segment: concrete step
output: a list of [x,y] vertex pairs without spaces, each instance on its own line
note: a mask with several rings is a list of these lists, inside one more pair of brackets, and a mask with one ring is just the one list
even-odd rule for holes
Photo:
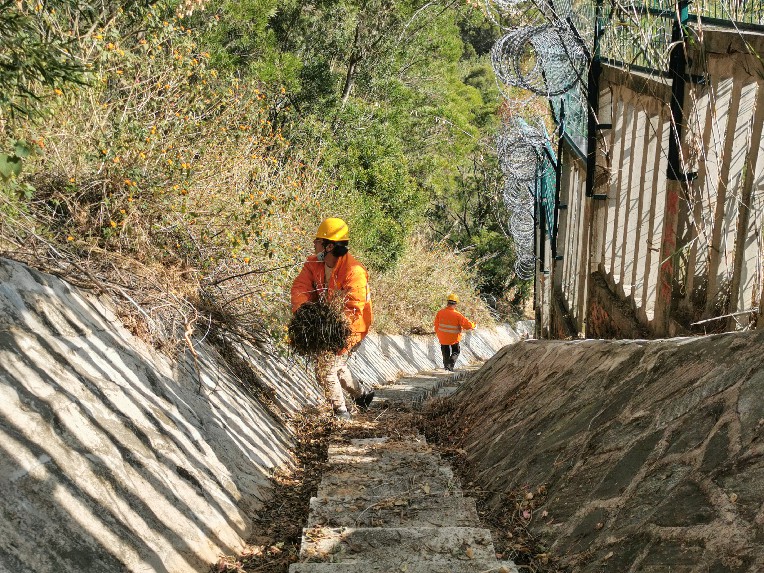
[[436,398],[442,398],[450,396],[456,392],[458,388],[457,387],[447,386],[448,387],[443,387],[439,389],[435,395]]
[[442,386],[459,377],[461,373],[453,373],[443,370],[434,370],[407,377],[401,378],[392,383],[379,387],[376,391],[374,406],[378,408],[389,407],[393,405],[402,405],[415,407],[420,407],[425,400],[431,396]]
[[385,456],[392,457],[398,454],[403,455],[428,455],[437,458],[441,457],[426,443],[424,436],[405,441],[393,441],[386,438],[379,438],[360,440],[355,439],[348,442],[330,444],[328,450],[328,461],[336,460],[341,462],[345,456],[377,458]]
[[316,498],[330,498],[351,499],[359,496],[374,500],[404,496],[408,497],[452,494],[460,489],[460,484],[450,468],[446,466],[426,466],[422,465],[413,470],[411,466],[403,466],[386,471],[382,468],[378,468],[374,471],[363,471],[363,468],[331,469],[326,472],[319,486]]
[[361,467],[372,468],[376,466],[391,466],[395,467],[413,464],[423,464],[438,465],[442,463],[440,455],[436,453],[427,451],[418,452],[394,451],[379,451],[372,454],[330,454],[327,461],[328,465],[335,468],[352,467]]
[[376,501],[369,501],[358,499],[344,501],[331,499],[311,498],[308,526],[345,527],[479,527],[479,520],[475,505],[474,499],[457,496],[439,497],[431,496],[414,498],[404,497],[389,498]]
[[[497,561],[489,530],[481,528],[473,499],[464,497],[450,467],[420,438],[405,442],[374,438],[332,444],[329,449],[329,462],[316,496],[310,502],[309,528],[304,529],[300,552],[301,563],[291,565],[288,573],[517,573],[514,563]],[[452,379],[444,388],[456,386]]]
[[324,476],[331,476],[339,473],[346,476],[365,475],[376,476],[380,474],[393,475],[404,473],[408,474],[420,472],[437,473],[437,469],[446,466],[437,455],[424,452],[420,453],[400,452],[381,452],[375,455],[331,455],[324,472]]
[[458,387],[468,378],[474,373],[480,370],[482,364],[477,365],[470,365],[460,368],[456,371],[451,373],[451,376],[445,380],[442,386],[449,386]]
[[364,562],[352,563],[300,563],[292,564],[289,568],[289,573],[519,573],[513,563],[503,563],[495,560],[491,562],[469,561],[448,564],[447,566],[425,562],[403,563],[397,568],[392,568],[386,563],[368,563]]
[[450,372],[442,369],[421,373],[415,376],[401,378],[392,383],[377,388],[374,406],[378,408],[383,408],[398,405],[409,405],[418,409],[429,397],[448,395],[439,393],[444,386],[458,386],[471,374],[479,369],[481,365],[469,365],[460,368],[455,372]]
[[341,563],[355,563],[359,562],[374,563],[387,562],[390,571],[399,570],[402,565],[426,561],[435,566],[443,566],[445,571],[450,564],[474,561],[485,563],[495,563],[496,559],[490,531],[482,528],[456,527],[352,528],[311,527],[303,530],[300,554],[301,561]]
[[399,440],[393,440],[388,437],[369,438],[361,439],[350,439],[345,441],[332,443],[329,447],[332,451],[339,449],[347,448],[354,453],[366,453],[378,449],[386,449],[391,448],[395,449],[414,450],[418,451],[419,449],[433,450],[427,446],[426,436],[422,435],[408,436],[405,441]]

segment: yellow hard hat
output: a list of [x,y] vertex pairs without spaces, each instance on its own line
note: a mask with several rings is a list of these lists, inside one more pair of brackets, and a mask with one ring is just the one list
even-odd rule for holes
[[453,293],[450,293],[447,298],[447,301],[452,302],[458,303],[459,301],[459,299],[457,295]]
[[320,225],[316,234],[316,238],[321,239],[325,239],[331,241],[345,241],[349,240],[349,233],[347,224],[342,219],[336,218],[326,218]]

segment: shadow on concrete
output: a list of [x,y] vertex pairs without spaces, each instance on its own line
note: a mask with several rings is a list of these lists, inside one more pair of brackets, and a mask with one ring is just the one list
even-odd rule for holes
[[[216,381],[215,390],[204,395],[198,393],[197,377],[188,358],[173,371],[164,358],[132,347],[91,303],[52,277],[26,270],[40,292],[29,291],[8,295],[8,284],[1,294],[14,308],[15,317],[0,323],[0,391],[4,395],[0,412],[3,458],[0,463],[4,495],[0,520],[0,568],[12,570],[112,572],[126,570],[181,571],[206,570],[219,553],[236,553],[248,532],[252,513],[262,506],[273,469],[290,463],[291,434],[272,412],[246,395],[232,374],[222,371],[212,352],[201,357],[204,374]],[[34,306],[45,295],[59,298],[60,314]],[[292,390],[295,402],[310,400],[309,392],[299,393],[299,381]]]

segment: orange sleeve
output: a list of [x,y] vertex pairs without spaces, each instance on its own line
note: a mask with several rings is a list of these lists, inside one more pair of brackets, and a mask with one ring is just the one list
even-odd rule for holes
[[299,307],[306,302],[317,300],[317,295],[316,288],[313,281],[313,277],[309,267],[310,262],[305,262],[300,272],[293,282],[291,290],[291,299],[292,313],[296,312]]
[[368,277],[366,271],[359,265],[354,265],[349,270],[346,279],[346,284],[342,285],[342,289],[345,293],[345,311],[351,322],[351,329],[356,333],[366,333],[370,325],[365,325],[364,314],[364,309],[367,303],[368,295]]
[[460,314],[461,318],[460,324],[462,329],[466,330],[470,330],[475,328],[476,327],[476,323],[472,322],[462,315],[461,316]]

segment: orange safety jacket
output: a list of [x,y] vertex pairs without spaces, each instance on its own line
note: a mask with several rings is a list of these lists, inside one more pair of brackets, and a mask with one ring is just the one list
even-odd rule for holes
[[345,314],[349,318],[352,334],[347,347],[342,353],[346,352],[364,338],[370,329],[373,317],[367,270],[348,252],[339,258],[330,275],[328,289],[326,284],[325,263],[317,259],[316,255],[311,255],[303,265],[302,269],[294,281],[291,290],[292,311],[296,312],[301,305],[308,301],[317,302],[320,294],[326,294],[328,301],[341,293],[345,298]]
[[450,345],[458,343],[461,339],[463,330],[470,330],[475,328],[476,324],[466,318],[452,307],[447,306],[439,311],[435,316],[434,325],[435,332],[441,345]]

